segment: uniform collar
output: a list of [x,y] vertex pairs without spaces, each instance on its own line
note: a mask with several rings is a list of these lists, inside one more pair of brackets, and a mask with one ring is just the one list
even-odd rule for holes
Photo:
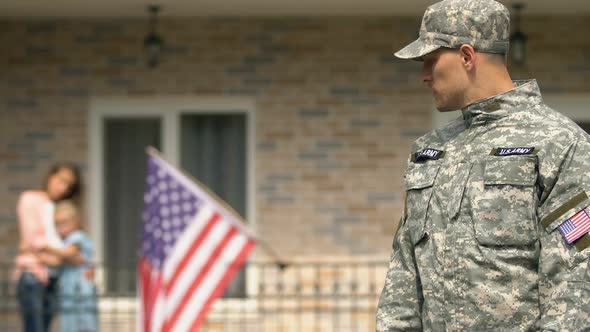
[[500,119],[512,113],[524,110],[541,103],[542,99],[538,85],[535,79],[529,80],[521,80],[513,81],[515,88],[500,94],[479,101],[469,105],[461,109],[463,118],[468,125],[473,124],[492,121]]

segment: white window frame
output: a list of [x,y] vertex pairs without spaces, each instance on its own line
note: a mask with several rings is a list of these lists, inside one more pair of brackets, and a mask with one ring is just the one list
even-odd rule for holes
[[[161,119],[161,140],[162,154],[172,165],[180,165],[180,114],[199,114],[206,113],[227,114],[239,112],[246,115],[246,160],[248,172],[246,182],[247,199],[246,204],[246,217],[249,229],[256,230],[255,168],[256,112],[254,99],[244,97],[204,97],[156,96],[154,97],[99,97],[91,98],[89,107],[88,120],[89,163],[88,172],[89,183],[86,197],[87,217],[89,228],[89,234],[95,245],[96,261],[102,264],[104,260],[104,203],[103,199],[104,185],[102,180],[104,176],[103,161],[104,121],[110,118],[136,118],[155,117]],[[257,293],[255,269],[247,268],[246,273],[246,295],[250,296]],[[105,270],[96,272],[97,286],[100,290],[104,290]]]

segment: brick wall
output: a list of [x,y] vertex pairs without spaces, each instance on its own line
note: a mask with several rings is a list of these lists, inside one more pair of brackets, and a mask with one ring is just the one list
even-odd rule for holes
[[[328,18],[242,19],[164,19],[158,29],[167,44],[163,64],[152,70],[146,68],[141,44],[148,28],[145,20],[31,21],[0,21],[0,176],[0,257],[12,256],[16,242],[15,202],[18,192],[38,185],[44,171],[54,160],[71,159],[87,167],[87,115],[89,98],[101,96],[204,95],[250,96],[256,100],[257,114],[256,134],[257,222],[259,234],[284,255],[291,257],[336,256],[387,256],[402,205],[401,182],[404,162],[411,142],[431,127],[431,97],[418,81],[419,63],[397,61],[391,53],[416,36],[420,18]],[[557,93],[590,92],[590,41],[584,33],[590,30],[589,17],[526,19],[522,27],[529,35],[529,61],[526,67],[510,68],[515,78],[536,76],[543,90]]]

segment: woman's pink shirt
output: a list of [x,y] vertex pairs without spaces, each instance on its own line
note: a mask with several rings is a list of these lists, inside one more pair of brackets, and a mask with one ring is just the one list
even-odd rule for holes
[[27,251],[41,248],[47,244],[47,235],[44,218],[47,217],[45,212],[46,206],[52,202],[44,191],[25,191],[20,196],[17,208],[17,213],[19,221],[20,235],[19,253],[15,261],[16,269],[14,277],[18,279],[22,272],[26,271],[30,272],[36,276],[41,283],[48,283],[48,268],[33,254]]

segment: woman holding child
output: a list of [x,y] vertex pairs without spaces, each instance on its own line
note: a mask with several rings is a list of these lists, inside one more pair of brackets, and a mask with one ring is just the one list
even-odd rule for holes
[[[54,225],[55,203],[65,200],[78,201],[81,191],[81,179],[78,167],[69,163],[58,163],[49,170],[42,189],[26,191],[20,195],[17,208],[20,235],[19,252],[16,261],[17,295],[23,322],[23,331],[28,332],[48,331],[53,317],[58,308],[58,283],[59,269],[48,265],[46,261],[54,259],[56,253],[51,253],[47,248],[63,248],[64,244]],[[83,255],[76,255],[62,262],[78,265],[84,263]]]

